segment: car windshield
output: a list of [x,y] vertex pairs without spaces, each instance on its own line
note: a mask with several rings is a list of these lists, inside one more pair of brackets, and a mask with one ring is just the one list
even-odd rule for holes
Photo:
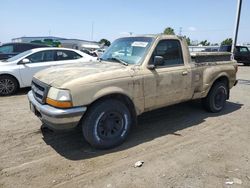
[[5,62],[10,62],[15,61],[31,53],[32,51],[33,50],[30,50],[23,52],[19,54],[4,61]]
[[151,45],[154,38],[150,37],[128,37],[126,38],[122,38],[115,40],[107,50],[101,57],[100,59],[106,61],[125,62],[123,63],[130,64],[136,64],[140,63],[143,58]]

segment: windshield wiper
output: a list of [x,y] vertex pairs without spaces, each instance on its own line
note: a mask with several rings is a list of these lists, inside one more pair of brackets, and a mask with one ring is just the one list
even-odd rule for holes
[[128,63],[118,58],[114,57],[106,59],[108,60],[112,60],[116,62],[120,63],[126,66],[128,66]]

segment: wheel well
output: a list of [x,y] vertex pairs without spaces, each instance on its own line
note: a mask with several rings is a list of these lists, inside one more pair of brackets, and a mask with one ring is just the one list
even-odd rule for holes
[[131,99],[127,96],[123,94],[115,93],[117,94],[112,94],[104,96],[98,99],[91,104],[90,105],[90,106],[94,104],[103,100],[110,99],[114,99],[118,100],[126,105],[131,113],[131,114],[133,118],[134,123],[133,124],[137,125],[137,117],[136,110],[134,104]]
[[16,81],[18,85],[18,89],[20,86],[20,84],[17,78],[14,76],[10,74],[1,74],[0,77],[2,76],[6,76],[11,77],[16,80]]
[[213,85],[216,83],[221,82],[225,83],[227,87],[227,88],[228,92],[227,90],[228,94],[227,99],[229,99],[230,92],[229,85],[229,80],[226,76],[222,76],[218,78],[214,81]]

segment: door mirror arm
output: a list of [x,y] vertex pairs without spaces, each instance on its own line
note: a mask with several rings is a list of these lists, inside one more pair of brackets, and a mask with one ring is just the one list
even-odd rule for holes
[[157,67],[155,65],[151,64],[146,67],[150,70],[153,70]]

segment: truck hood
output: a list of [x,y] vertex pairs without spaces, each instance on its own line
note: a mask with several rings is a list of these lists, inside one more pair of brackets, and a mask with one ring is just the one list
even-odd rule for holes
[[[109,78],[106,76],[101,76],[104,75],[110,75],[116,70],[121,70],[122,72],[126,72],[125,70],[127,67],[121,64],[113,62],[100,62],[96,61],[98,62],[76,63],[71,65],[67,65],[52,67],[39,72],[38,73],[34,75],[34,77],[42,82],[54,87],[61,88],[65,84],[72,81],[81,79],[85,79],[90,78],[86,81],[89,83],[97,82],[98,81],[102,81]],[[120,77],[122,76],[121,74]]]

